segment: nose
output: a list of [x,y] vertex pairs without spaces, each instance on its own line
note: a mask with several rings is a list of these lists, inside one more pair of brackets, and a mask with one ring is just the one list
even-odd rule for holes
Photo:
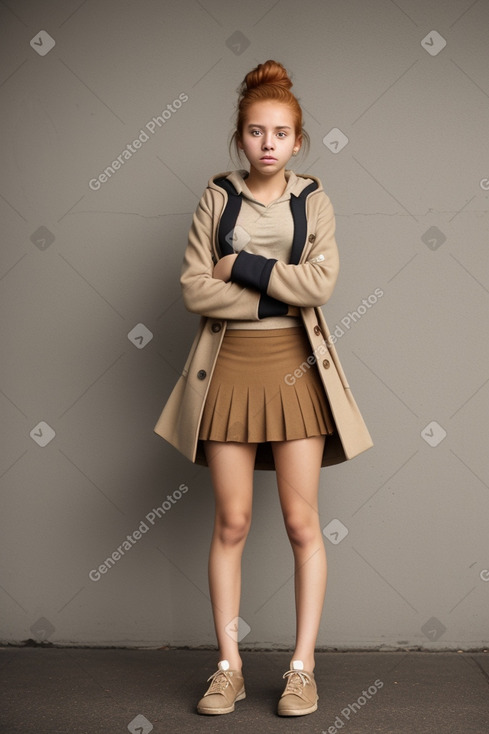
[[272,133],[270,133],[265,136],[264,135],[263,145],[263,149],[268,151],[273,149],[273,140]]

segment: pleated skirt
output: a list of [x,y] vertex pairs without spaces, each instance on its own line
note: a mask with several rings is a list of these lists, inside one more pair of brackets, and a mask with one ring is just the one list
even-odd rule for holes
[[312,350],[304,328],[300,326],[281,329],[260,330],[228,329],[225,333],[207,395],[199,432],[199,439],[224,442],[257,443],[300,439],[312,436],[334,434],[335,426],[328,400],[320,378],[316,363],[311,363]]

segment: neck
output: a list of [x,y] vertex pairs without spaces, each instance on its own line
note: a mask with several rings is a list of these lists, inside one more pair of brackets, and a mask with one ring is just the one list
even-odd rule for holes
[[285,190],[287,183],[284,169],[270,176],[262,174],[253,167],[251,165],[249,175],[246,180],[247,182],[248,188],[252,187],[254,191],[267,192],[275,192],[278,190]]

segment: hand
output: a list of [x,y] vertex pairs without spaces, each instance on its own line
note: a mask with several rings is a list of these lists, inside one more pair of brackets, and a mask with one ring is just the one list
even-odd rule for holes
[[238,256],[236,253],[231,255],[227,255],[223,257],[218,261],[213,270],[213,277],[222,281],[226,282],[230,281],[232,268],[236,259]]

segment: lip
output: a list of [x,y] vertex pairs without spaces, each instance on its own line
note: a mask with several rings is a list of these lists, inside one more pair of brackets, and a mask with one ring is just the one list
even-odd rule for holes
[[262,161],[269,162],[276,162],[277,159],[271,156],[265,156],[259,159]]

